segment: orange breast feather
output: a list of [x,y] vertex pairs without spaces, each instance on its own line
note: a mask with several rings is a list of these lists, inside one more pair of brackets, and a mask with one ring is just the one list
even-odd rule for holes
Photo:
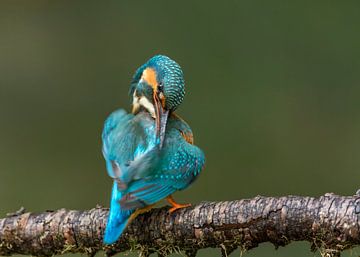
[[181,134],[186,141],[191,144],[194,144],[194,140],[193,135],[191,132],[186,133],[182,131],[181,132],[180,130]]

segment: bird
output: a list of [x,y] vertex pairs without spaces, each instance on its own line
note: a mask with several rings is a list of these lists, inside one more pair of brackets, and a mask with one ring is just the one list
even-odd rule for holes
[[190,127],[175,111],[182,102],[185,94],[185,84],[182,70],[179,64],[165,55],[155,55],[137,69],[130,84],[129,95],[132,99],[132,109],[129,114],[124,109],[119,109],[110,114],[105,121],[102,136],[102,149],[108,175],[113,179],[109,214],[103,240],[104,244],[112,244],[117,241],[127,226],[137,215],[149,211],[155,204],[164,199],[171,205],[169,214],[181,208],[189,207],[191,204],[180,204],[175,201],[172,194],[187,187],[195,181],[205,164],[205,156],[203,151],[198,147],[194,145],[193,133]]

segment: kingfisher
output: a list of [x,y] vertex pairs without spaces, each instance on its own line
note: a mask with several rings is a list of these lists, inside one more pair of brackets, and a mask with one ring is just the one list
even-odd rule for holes
[[136,216],[149,210],[160,200],[165,199],[171,206],[169,212],[171,213],[181,208],[189,207],[191,204],[178,204],[171,195],[177,191],[183,190],[193,183],[205,165],[205,157],[203,151],[194,145],[193,134],[189,125],[174,112],[183,100],[185,93],[185,84],[182,70],[178,63],[164,55],[156,55],[137,69],[131,82],[129,94],[132,99],[132,112],[128,113],[122,109],[116,110],[106,119],[102,135],[103,148],[102,148],[108,174],[113,179],[113,183],[109,214],[104,236],[104,244],[110,244],[115,243],[121,235],[126,227]]

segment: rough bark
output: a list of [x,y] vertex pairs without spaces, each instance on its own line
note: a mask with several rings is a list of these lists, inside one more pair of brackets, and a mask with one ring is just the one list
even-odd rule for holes
[[277,247],[286,245],[292,241],[308,241],[312,243],[312,250],[319,249],[323,256],[340,256],[340,252],[360,244],[360,196],[338,196],[331,193],[318,198],[294,196],[278,197],[280,198],[258,196],[252,199],[221,202],[207,202],[169,214],[167,207],[153,210],[140,216],[131,223],[116,245],[105,246],[101,243],[108,213],[108,209],[98,207],[87,211],[76,211],[63,209],[36,214],[32,213],[14,213],[5,218],[0,220],[0,255],[23,254],[37,256],[48,256],[70,252],[77,252],[86,253],[93,256],[100,250],[104,250],[110,256],[123,251],[132,250],[140,250],[141,256],[148,256],[156,251],[160,256],[165,256],[170,253],[182,251],[189,256],[195,256],[197,250],[210,247],[220,248],[222,255],[226,256],[236,249],[248,250],[263,242],[271,242]]

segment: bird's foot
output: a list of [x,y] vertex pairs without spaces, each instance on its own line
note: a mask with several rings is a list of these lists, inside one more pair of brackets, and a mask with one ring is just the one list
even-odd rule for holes
[[172,213],[177,210],[182,208],[186,208],[191,206],[191,204],[179,204],[169,209],[169,213]]
[[171,203],[172,208],[169,209],[169,213],[172,213],[177,210],[183,208],[189,207],[192,205],[190,204],[180,204],[175,201],[171,195],[166,198],[166,200],[167,200],[170,205]]
[[150,205],[140,209],[138,209],[133,213],[131,215],[128,221],[128,223],[129,223],[137,217],[138,215],[143,214],[151,210],[155,205],[156,204],[151,204],[153,205]]

